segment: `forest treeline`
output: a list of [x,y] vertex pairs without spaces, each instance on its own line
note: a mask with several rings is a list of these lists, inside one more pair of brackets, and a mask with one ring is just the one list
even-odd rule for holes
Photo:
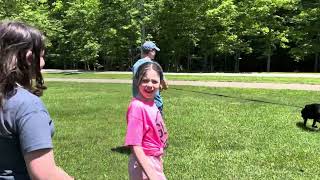
[[140,56],[139,45],[146,40],[155,41],[161,50],[157,55],[157,59],[166,71],[179,72],[215,72],[219,71],[230,72],[257,71],[320,71],[320,0],[152,0],[14,0],[0,0],[0,20],[13,19],[26,22],[40,28],[46,35],[47,46],[46,59],[48,68],[99,70],[128,70]]

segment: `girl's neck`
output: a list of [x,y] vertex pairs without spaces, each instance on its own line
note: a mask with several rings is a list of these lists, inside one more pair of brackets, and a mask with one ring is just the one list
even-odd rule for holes
[[150,99],[147,99],[142,96],[138,93],[138,94],[135,98],[141,101],[145,102],[150,103],[154,102],[154,98]]

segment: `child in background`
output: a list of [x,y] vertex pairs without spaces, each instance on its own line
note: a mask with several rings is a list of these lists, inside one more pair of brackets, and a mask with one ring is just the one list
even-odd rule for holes
[[131,147],[131,154],[129,158],[129,163],[128,167],[129,171],[129,180],[143,180],[147,179],[154,180],[165,180],[166,178],[163,171],[163,164],[162,157],[164,153],[164,150],[168,136],[161,114],[154,101],[155,96],[160,87],[160,76],[162,72],[161,66],[158,63],[150,61],[143,64],[139,67],[137,72],[134,77],[133,84],[138,90],[138,95],[132,99],[127,112],[127,130],[125,142],[125,145]]
[[[146,62],[150,62],[151,61],[156,62],[155,60],[156,52],[161,50],[156,46],[156,45],[154,42],[150,41],[146,41],[141,47],[142,51],[142,58],[137,61],[133,66],[132,68],[133,76],[136,74],[139,67]],[[163,100],[161,95],[159,91],[158,91],[155,96],[154,100],[159,110],[163,117]],[[168,85],[167,81],[164,76],[163,72],[161,72],[160,77],[160,91],[168,89]],[[132,89],[133,98],[134,96],[135,98],[138,93],[138,90],[133,84]]]

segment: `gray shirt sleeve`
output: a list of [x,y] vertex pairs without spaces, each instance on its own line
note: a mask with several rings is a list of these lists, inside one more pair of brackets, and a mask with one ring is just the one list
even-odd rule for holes
[[52,139],[51,139],[54,130],[53,123],[46,109],[42,103],[40,99],[35,99],[37,100],[29,103],[25,103],[20,107],[21,111],[20,110],[19,120],[17,124],[21,149],[23,154],[37,150],[44,149],[53,148]]

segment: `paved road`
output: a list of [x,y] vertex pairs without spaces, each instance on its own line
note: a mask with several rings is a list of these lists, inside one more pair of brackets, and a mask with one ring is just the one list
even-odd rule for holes
[[[233,76],[252,77],[286,77],[291,78],[289,77],[295,78],[299,77],[306,78],[320,78],[320,73],[259,73],[255,72],[249,73],[169,73],[165,72],[165,75],[183,75],[202,76]],[[68,70],[50,69],[44,69],[41,71],[49,73],[85,73],[88,71],[74,70]],[[102,72],[96,72],[94,73],[101,74],[132,74],[132,72],[127,72],[129,71],[124,72],[112,71],[106,71]]]
[[[258,83],[236,82],[217,82],[209,81],[211,82],[199,81],[168,81],[169,85],[183,85],[194,86],[215,87],[222,87],[243,88],[249,88],[270,89],[284,89],[299,90],[320,91],[320,85],[300,84],[289,84],[267,83]],[[132,83],[132,80],[116,79],[83,79],[63,78],[45,78],[45,81],[50,81],[65,82],[63,81],[72,82],[77,82],[96,83],[123,83],[128,84]]]

